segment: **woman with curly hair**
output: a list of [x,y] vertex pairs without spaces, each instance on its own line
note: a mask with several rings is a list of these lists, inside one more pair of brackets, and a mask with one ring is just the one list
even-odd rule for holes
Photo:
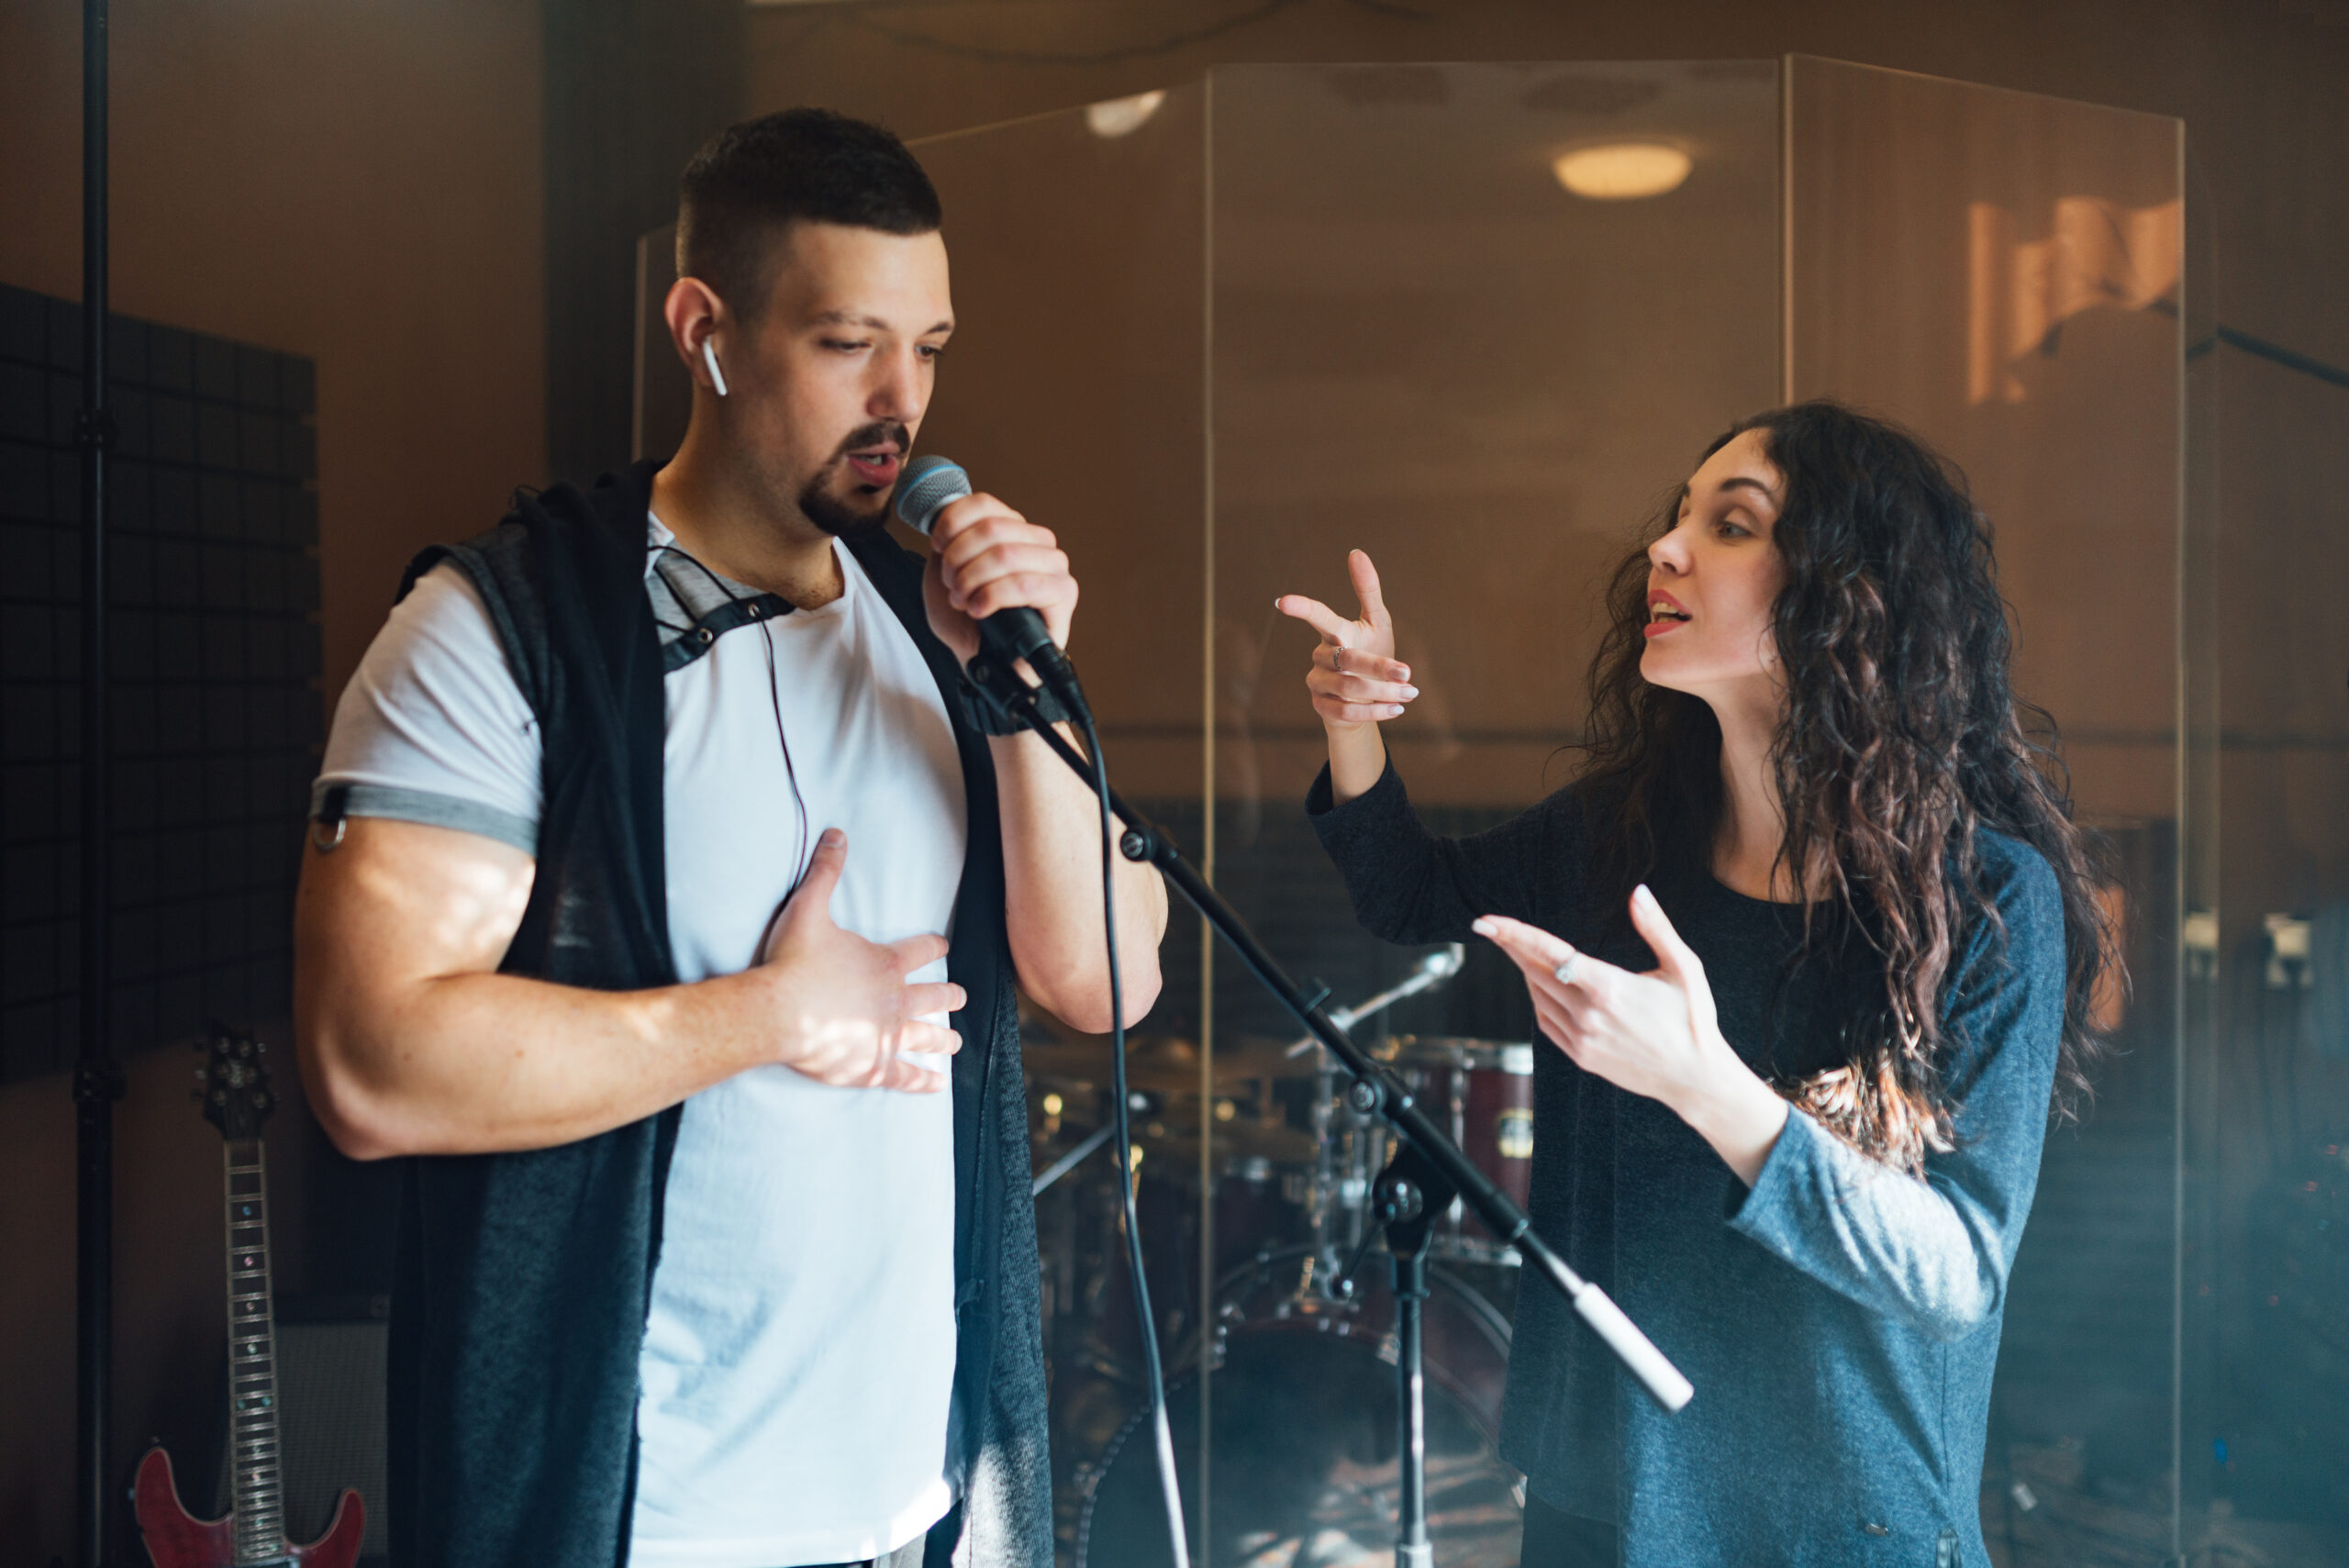
[[1611,584],[1611,625],[1592,666],[1583,767],[1571,785],[1493,831],[1455,841],[1430,835],[1415,815],[1378,732],[1415,697],[1369,558],[1351,556],[1359,619],[1293,595],[1278,605],[1322,633],[1307,681],[1331,759],[1307,806],[1367,929],[1396,942],[1489,938],[1522,969],[1547,1049],[1537,1053],[1532,1219],[1543,1236],[1609,1292],[1697,1386],[1687,1408],[1664,1416],[1549,1290],[1520,1292],[1501,1452],[1527,1473],[1526,1568],[1594,1564],[1798,1568],[1871,1562],[1987,1568],[1976,1499],[2006,1284],[2033,1194],[2045,1128],[2085,1088],[2104,933],[2084,845],[2053,755],[2030,738],[2009,681],[2010,639],[1987,528],[1954,469],[1907,431],[1825,402],[1767,412],[1722,436]]

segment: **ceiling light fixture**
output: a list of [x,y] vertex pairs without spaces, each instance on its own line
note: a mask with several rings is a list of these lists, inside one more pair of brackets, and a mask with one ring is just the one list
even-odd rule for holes
[[1115,139],[1130,134],[1142,126],[1157,112],[1166,95],[1164,90],[1153,90],[1129,96],[1096,102],[1087,106],[1085,111],[1086,124],[1094,135],[1104,139]]
[[1689,154],[1678,147],[1656,141],[1620,141],[1584,146],[1558,156],[1552,165],[1558,181],[1570,192],[1586,199],[1607,201],[1634,200],[1661,195],[1677,188],[1687,177],[1693,165]]

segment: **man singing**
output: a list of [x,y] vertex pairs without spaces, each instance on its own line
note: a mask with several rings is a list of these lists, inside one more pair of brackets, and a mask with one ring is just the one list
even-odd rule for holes
[[[667,327],[696,384],[689,432],[674,460],[525,499],[489,534],[425,554],[340,701],[317,794],[298,911],[298,1044],[313,1105],[339,1146],[360,1159],[408,1154],[392,1327],[390,1504],[394,1560],[403,1565],[725,1568],[964,1562],[1048,1568],[1052,1551],[1036,1259],[1013,984],[1081,1031],[1110,1027],[1097,817],[1090,795],[1035,736],[996,735],[960,682],[984,616],[1029,605],[1063,642],[1079,590],[1051,533],[984,494],[945,510],[926,567],[882,528],[953,324],[938,196],[914,159],[888,132],[821,111],[791,110],[724,131],[685,170]],[[1165,895],[1147,868],[1119,865],[1117,927],[1129,1019],[1155,999]]]

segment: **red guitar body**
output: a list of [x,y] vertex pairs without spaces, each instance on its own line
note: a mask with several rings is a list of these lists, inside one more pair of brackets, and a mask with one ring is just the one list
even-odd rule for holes
[[[209,1521],[195,1518],[180,1504],[169,1455],[159,1446],[144,1455],[137,1473],[134,1511],[155,1568],[235,1568],[231,1515]],[[311,1568],[352,1568],[359,1552],[364,1527],[364,1507],[356,1490],[344,1489],[325,1533],[308,1546],[282,1542],[277,1555],[284,1561]]]

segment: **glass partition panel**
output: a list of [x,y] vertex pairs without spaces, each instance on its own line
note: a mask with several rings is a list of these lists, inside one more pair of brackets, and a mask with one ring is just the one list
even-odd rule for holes
[[2172,1551],[2175,1440],[2182,751],[2178,587],[2184,511],[2181,125],[2174,119],[1798,57],[1789,62],[1788,386],[1791,397],[1833,396],[1900,419],[1960,464],[1990,522],[2016,636],[2015,686],[2059,726],[2078,816],[2098,829],[2130,982],[2106,998],[2114,1045],[2079,1123],[2052,1129],[2008,1302],[1986,1473],[1985,1530],[2010,1562],[2157,1561]]
[[[1056,533],[1084,589],[1070,640],[1120,794],[1195,850],[1203,836],[1203,703],[1205,87],[1196,84],[917,143],[944,204],[957,323],[918,449],[955,458],[987,490]],[[1048,1014],[1024,1009],[1022,1030],[1035,1168],[1052,1181],[1036,1197],[1052,1419],[1053,1488],[1063,1561],[1074,1560],[1094,1472],[1116,1451],[1148,1460],[1151,1440],[1130,1431],[1141,1412],[1140,1341],[1122,1253],[1116,1179],[1107,1150],[1082,1152],[1110,1115],[1108,1040],[1079,1036]],[[1152,1309],[1168,1366],[1178,1369],[1197,1344],[1198,1265],[1208,1190],[1200,1179],[1208,1097],[1200,1089],[1201,923],[1177,906],[1162,950],[1162,995],[1130,1043],[1137,1184]]]
[[[1218,884],[1277,952],[1350,1006],[1409,979],[1432,954],[1378,942],[1362,930],[1301,807],[1325,748],[1303,684],[1315,633],[1271,607],[1277,594],[1307,594],[1354,617],[1347,551],[1371,556],[1420,696],[1388,737],[1415,803],[1437,831],[1467,832],[1501,821],[1564,784],[1584,707],[1582,677],[1601,632],[1600,586],[1722,428],[1776,399],[1778,69],[1770,61],[1681,64],[1249,67],[1212,74],[1215,848]],[[1235,1091],[1234,1121],[1318,1134],[1309,1169],[1234,1139],[1217,1170],[1225,1193],[1256,1183],[1286,1203],[1219,1207],[1221,1368],[1216,1379],[1207,1548],[1219,1565],[1300,1549],[1317,1562],[1386,1560],[1395,1536],[1391,1371],[1375,1352],[1388,1316],[1386,1260],[1357,1256],[1385,1140],[1283,1051],[1294,1030],[1247,977],[1225,967],[1214,983],[1214,1059]],[[1516,1562],[1521,1494],[1493,1444],[1516,1270],[1473,1223],[1445,1220],[1433,1246],[1445,1283],[1429,1304],[1430,1500],[1439,1563]],[[1457,976],[1355,1029],[1398,1062],[1482,1161],[1522,1196],[1531,1152],[1531,1016],[1520,979],[1488,944],[1475,943]],[[1561,158],[1629,150],[1663,161],[1664,188],[1642,197],[1578,195],[1563,182]],[[1286,1328],[1300,1318],[1354,1340],[1307,1352]],[[1280,1490],[1249,1484],[1278,1466]]]
[[[1057,533],[1085,591],[1068,651],[1078,664],[1125,796],[1196,814],[1199,793],[1201,576],[1204,272],[1202,131],[1204,88],[1196,85],[916,143],[944,203],[957,323],[918,449],[963,462],[974,482]],[[1169,985],[1163,1006],[1196,1012],[1196,999]]]
[[[2349,532],[2332,498],[2349,491],[2349,369],[2270,345],[2219,323],[2207,306],[2189,316],[2199,457],[2213,455],[2193,493],[2210,517],[2187,587],[2208,639],[2192,673],[2213,692],[2213,719],[2196,728],[2198,774],[2221,804],[2195,970],[2204,978],[2188,992],[2208,1050],[2193,1064],[2188,1188],[2185,1491],[2188,1542],[2213,1558],[2258,1552],[2277,1568],[2349,1562],[2349,713],[2343,709],[2342,584],[2349,582]],[[2229,314],[2259,308],[2238,289],[2221,303]],[[2188,183],[2200,206],[2211,190],[2205,166]],[[2194,298],[2215,294],[2198,272]]]
[[[917,149],[944,197],[959,326],[920,443],[1062,536],[1085,589],[1073,641],[1121,791],[1168,827],[1280,959],[1344,1007],[1410,992],[1360,1022],[1491,1173],[1522,1195],[1531,1150],[1532,1020],[1518,974],[1481,943],[1463,954],[1382,944],[1363,932],[1301,807],[1325,749],[1302,682],[1316,636],[1271,606],[1289,592],[1356,614],[1346,551],[1374,559],[1420,696],[1387,739],[1424,819],[1445,834],[1496,825],[1569,781],[1607,577],[1730,421],[1791,398],[1831,395],[1901,419],[1962,463],[1992,522],[2019,638],[2017,684],[2060,724],[2079,812],[2098,828],[2132,985],[2108,997],[2119,1040],[2087,1120],[2054,1132],[2009,1299],[1984,1496],[1986,1530],[2000,1563],[2152,1561],[2178,1549],[2178,1431],[2267,1418],[2223,1390],[2276,1340],[2221,1249],[2253,1249],[2283,1170],[2323,1118],[2251,1147],[2214,1101],[2251,1095],[2244,1063],[2298,1062],[2286,1084],[2334,1084],[2321,1042],[2288,1060],[2310,1001],[2278,935],[2217,908],[2215,680],[2181,681],[2180,604],[2205,677],[2218,628],[2180,554],[2210,561],[2213,500],[2187,528],[2177,122],[1808,60],[1771,62],[1234,67],[1186,87],[923,141]],[[1165,985],[1130,1047],[1139,1206],[1194,1562],[1223,1567],[1391,1561],[1397,1496],[1388,1273],[1365,1249],[1369,1184],[1386,1151],[1266,996],[1176,908],[1162,956]],[[1105,1047],[1040,1013],[1024,1020],[1062,1562],[1138,1568],[1169,1561],[1109,1162],[1093,1148],[1108,1114]],[[1492,1241],[1455,1215],[1439,1223],[1428,1330],[1431,1507],[1439,1564],[1514,1564],[1523,1491],[1494,1446],[1517,1275]],[[647,320],[640,447],[673,442],[684,405],[656,322]],[[2180,1018],[2206,1020],[2197,1107],[2195,1208],[2180,1204]],[[2234,1296],[2202,1299],[2199,1340],[2178,1336],[2178,1270]],[[2328,895],[2277,872],[2240,896],[2290,910]],[[2260,779],[2285,816],[2312,785],[2281,751]],[[2246,958],[2242,1008],[2224,1003],[2221,948]],[[664,235],[644,247],[647,310],[666,283]],[[2180,1356],[2203,1387],[2192,1429],[2180,1429]],[[2188,1470],[2189,1505],[2212,1489],[2209,1467]]]

